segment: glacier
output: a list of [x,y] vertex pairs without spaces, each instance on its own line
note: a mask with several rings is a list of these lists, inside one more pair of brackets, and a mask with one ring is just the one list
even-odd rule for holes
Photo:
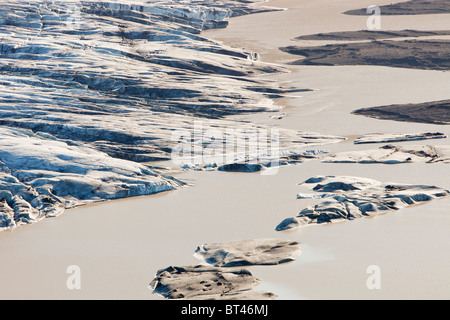
[[[152,194],[179,188],[183,183],[152,164],[171,160],[171,153],[178,142],[173,137],[178,130],[194,131],[195,121],[201,121],[204,129],[271,130],[266,126],[234,119],[238,115],[256,112],[279,112],[281,108],[273,99],[298,90],[288,84],[270,80],[267,75],[287,71],[283,67],[259,61],[257,53],[230,47],[202,36],[202,31],[213,28],[226,28],[231,17],[276,10],[259,1],[206,0],[202,1],[126,1],[10,1],[0,0],[0,231],[9,230],[50,217],[58,216],[66,209],[99,201]],[[303,147],[340,142],[343,138],[280,129],[280,148],[285,152]],[[208,148],[204,142],[199,148]]]

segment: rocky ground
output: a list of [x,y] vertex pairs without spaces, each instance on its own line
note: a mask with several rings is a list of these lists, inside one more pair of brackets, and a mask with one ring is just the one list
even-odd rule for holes
[[446,30],[438,31],[407,30],[395,30],[391,31],[379,30],[362,30],[358,31],[344,31],[325,33],[306,35],[300,36],[295,39],[297,40],[301,40],[344,41],[380,40],[383,39],[408,38],[427,37],[446,36],[450,35],[450,31]]
[[[320,65],[333,66],[356,65],[379,66],[414,69],[448,71],[450,67],[448,52],[450,30],[378,30],[343,31],[305,35],[296,38],[297,44],[292,46],[281,48],[284,52],[303,57],[291,63],[299,65]],[[448,124],[450,120],[450,110],[448,100],[410,104],[400,104],[358,109],[352,113],[379,119],[412,122],[438,124]],[[413,0],[380,7],[381,15],[404,15],[441,14],[450,12],[450,5],[448,1],[435,0],[431,1]],[[357,15],[367,15],[367,9],[346,11],[346,14]],[[311,46],[311,41],[317,41],[322,44],[316,46]]]
[[400,104],[376,107],[364,108],[353,111],[353,114],[366,116],[378,119],[401,121],[424,123],[429,123],[441,125],[446,125],[450,123],[450,100],[446,100],[442,101],[437,101],[414,104]]
[[[403,2],[382,6],[380,7],[382,14],[389,15],[411,15],[434,14],[439,14],[450,13],[450,3],[446,0],[409,0]],[[345,14],[354,15],[367,15],[367,8],[359,9],[346,11]]]
[[299,65],[325,65],[329,66],[348,65],[370,65],[429,70],[441,70],[445,71],[450,69],[450,60],[448,56],[448,48],[450,44],[450,40],[406,40],[402,41],[385,40],[381,41],[362,42],[338,44],[328,44],[323,46],[309,47],[302,47],[294,46],[283,48],[283,51],[293,54],[305,57],[292,63]]

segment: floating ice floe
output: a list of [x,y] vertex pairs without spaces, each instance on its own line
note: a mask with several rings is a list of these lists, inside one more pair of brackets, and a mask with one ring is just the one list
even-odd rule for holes
[[282,113],[280,113],[276,115],[270,117],[273,119],[280,120],[286,117],[287,114],[284,112]]
[[276,228],[277,231],[291,230],[307,225],[332,223],[353,220],[364,217],[368,217],[383,214],[392,211],[400,210],[419,203],[423,203],[437,199],[442,199],[450,196],[450,191],[435,186],[417,185],[410,185],[394,183],[384,183],[371,179],[355,177],[339,176],[318,176],[310,179],[305,182],[306,185],[310,185],[314,191],[325,194],[334,193],[333,197],[328,197],[325,199],[321,200],[319,204],[305,208],[295,217],[288,218],[281,222]]
[[433,146],[427,145],[405,146],[386,145],[376,149],[372,149],[360,151],[341,152],[325,156],[322,160],[323,162],[332,163],[376,163],[389,164],[412,163],[450,163],[450,146],[446,145],[437,145]]
[[301,249],[298,242],[294,241],[281,240],[277,239],[254,239],[252,240],[241,240],[224,243],[205,244],[197,248],[195,255],[198,258],[215,267],[236,267],[245,266],[268,265],[278,265],[296,260],[301,253]]
[[[257,155],[239,156],[232,161],[226,162],[207,162],[204,164],[200,161],[194,164],[189,163],[185,163],[180,166],[182,170],[209,171],[242,172],[258,172],[287,165],[301,163],[307,160],[315,159],[319,159],[325,155],[329,154],[329,150],[315,149],[314,150],[298,151],[284,151],[271,154]],[[329,143],[335,143],[344,139],[344,138],[325,136],[322,137],[318,136],[314,143],[322,144]],[[308,144],[307,142],[297,142],[301,145],[303,143]],[[321,139],[323,141],[316,141]]]
[[298,242],[276,239],[251,239],[249,240],[241,240],[224,243],[205,244],[197,248],[194,256],[212,266],[204,266],[170,267],[158,271],[150,286],[154,293],[161,295],[167,299],[200,299],[223,300],[245,299],[260,300],[275,299],[276,295],[269,292],[253,290],[261,281],[256,278],[247,270],[237,270],[236,267],[277,265],[294,261],[302,253]]
[[435,133],[428,133],[406,134],[382,134],[380,133],[363,135],[354,140],[355,145],[356,144],[384,143],[400,142],[409,141],[427,140],[432,139],[444,139],[448,136],[442,133],[437,132]]

